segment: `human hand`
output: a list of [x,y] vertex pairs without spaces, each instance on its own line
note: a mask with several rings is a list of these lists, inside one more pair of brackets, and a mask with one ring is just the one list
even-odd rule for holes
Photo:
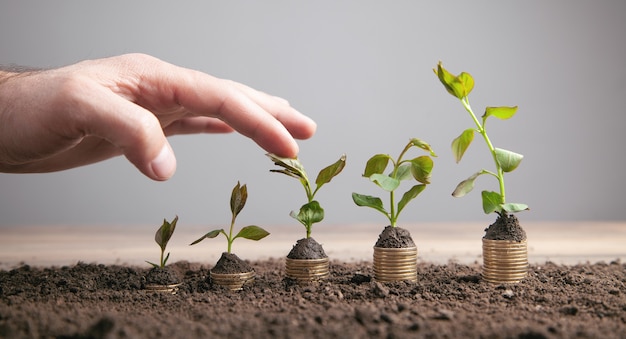
[[167,180],[175,172],[176,160],[166,137],[174,134],[238,132],[250,138],[267,151],[285,157],[295,157],[299,151],[295,139],[306,139],[314,134],[316,127],[314,122],[294,109],[283,99],[260,92],[236,82],[216,78],[203,73],[175,66],[143,54],[129,54],[103,59],[84,61],[70,66],[49,70],[18,73],[0,72],[0,171],[16,173],[57,171],[93,163],[122,154],[143,173],[154,180]]

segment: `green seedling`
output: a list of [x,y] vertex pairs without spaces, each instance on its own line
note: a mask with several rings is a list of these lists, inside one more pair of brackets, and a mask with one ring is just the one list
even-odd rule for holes
[[[419,195],[426,187],[430,182],[431,173],[434,164],[431,156],[436,158],[436,155],[428,143],[416,138],[412,138],[400,154],[396,160],[387,154],[376,154],[367,161],[363,177],[369,178],[370,181],[389,193],[389,211],[384,207],[382,199],[374,196],[352,193],[352,198],[355,204],[359,206],[363,206],[372,208],[384,214],[389,220],[392,227],[396,227],[397,220],[399,215],[408,203]],[[395,192],[399,187],[401,182],[407,180],[414,180],[420,182],[406,191],[398,203],[395,202]],[[428,152],[429,154],[410,159],[403,159],[406,153],[413,147],[419,148]],[[391,172],[385,175],[384,173],[391,162]]]
[[208,238],[214,238],[221,234],[225,236],[227,240],[227,252],[231,253],[233,243],[235,239],[242,238],[257,241],[269,235],[269,232],[258,226],[254,225],[245,226],[235,235],[233,235],[234,226],[236,218],[244,207],[247,199],[247,187],[245,184],[241,186],[239,181],[232,191],[230,201],[230,207],[232,215],[229,231],[227,234],[224,229],[220,229],[212,230],[190,244],[190,245],[194,245]]
[[495,212],[500,215],[508,213],[514,213],[529,209],[526,204],[518,203],[507,203],[504,179],[504,173],[511,172],[517,168],[523,159],[523,155],[507,150],[494,147],[486,131],[486,122],[489,117],[493,117],[504,120],[512,118],[517,110],[517,106],[486,107],[485,112],[479,120],[474,113],[470,105],[468,97],[474,86],[474,80],[470,74],[463,72],[456,76],[447,71],[439,61],[437,68],[433,70],[448,92],[459,100],[474,122],[477,127],[464,130],[452,143],[452,150],[457,164],[461,160],[465,152],[473,141],[475,133],[479,133],[483,138],[492,156],[496,168],[495,172],[484,169],[480,170],[458,184],[452,195],[456,197],[461,197],[473,190],[475,181],[479,176],[487,174],[497,178],[499,185],[499,192],[489,191],[482,191],[482,202],[484,213],[489,214]]
[[313,189],[306,172],[300,161],[296,158],[285,158],[279,157],[273,154],[267,154],[274,164],[284,169],[272,169],[270,172],[282,173],[290,177],[298,179],[304,188],[307,196],[307,203],[302,206],[298,213],[293,211],[289,214],[306,227],[306,238],[310,238],[313,224],[323,221],[324,216],[324,211],[319,202],[315,200],[315,195],[324,184],[328,183],[344,169],[346,162],[346,154],[342,155],[339,160],[320,171],[315,181],[315,189]]
[[165,218],[161,227],[157,231],[155,235],[155,241],[159,246],[161,251],[160,258],[160,264],[157,264],[147,261],[146,262],[151,265],[155,268],[164,268],[170,255],[169,251],[165,256],[165,251],[167,244],[171,238],[175,230],[178,219],[177,215],[170,224]]

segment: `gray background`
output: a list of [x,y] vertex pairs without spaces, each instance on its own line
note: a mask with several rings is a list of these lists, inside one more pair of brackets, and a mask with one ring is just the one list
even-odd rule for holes
[[[367,158],[378,152],[396,156],[411,136],[427,140],[438,153],[431,186],[402,213],[399,223],[478,221],[492,222],[493,217],[482,214],[479,191],[497,188],[495,180],[485,176],[478,180],[476,191],[459,200],[449,196],[458,182],[481,168],[493,168],[485,145],[477,138],[460,164],[454,164],[449,142],[473,123],[458,102],[444,90],[431,70],[440,59],[454,74],[465,70],[473,75],[477,83],[470,100],[478,115],[488,106],[519,105],[517,116],[507,121],[490,120],[488,131],[496,147],[506,148],[526,155],[519,169],[506,177],[508,201],[529,203],[532,210],[519,215],[523,220],[542,221],[595,220],[625,220],[623,165],[626,83],[626,1],[529,1],[513,3],[477,1],[439,2],[395,1],[219,1],[186,2],[132,1],[3,1],[0,6],[0,63],[54,68],[81,60],[134,52],[148,53],[169,62],[235,80],[288,99],[294,107],[318,121],[318,132],[312,139],[301,142],[300,157],[311,176],[346,152],[349,162],[344,172],[319,192],[318,199],[326,209],[326,224],[361,223],[386,223],[383,216],[372,210],[356,207],[350,197],[351,191],[385,196],[361,175]],[[294,224],[288,213],[302,204],[306,196],[296,180],[267,172],[273,165],[256,144],[238,134],[224,135],[175,136],[170,139],[178,159],[178,172],[169,182],[159,183],[145,178],[123,158],[58,173],[18,175],[0,174],[0,226],[55,224],[107,225],[157,224],[178,214],[183,224],[225,224],[229,222],[228,195],[238,180],[249,185],[249,202],[240,217],[240,223]]]

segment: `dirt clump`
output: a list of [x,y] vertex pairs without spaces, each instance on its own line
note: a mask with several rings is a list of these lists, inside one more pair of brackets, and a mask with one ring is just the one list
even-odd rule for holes
[[485,229],[486,234],[485,234],[484,238],[490,240],[507,240],[520,242],[527,239],[526,233],[520,225],[518,218],[515,215],[503,213],[504,214],[499,214],[495,222]]
[[298,240],[292,248],[292,250],[288,253],[287,258],[292,259],[320,259],[327,258],[327,256],[321,244],[320,244],[313,238],[309,237]]
[[251,265],[246,262],[233,253],[223,252],[220,258],[212,269],[211,272],[218,274],[224,274],[245,273],[254,271]]
[[400,227],[394,227],[390,226],[386,226],[380,234],[378,239],[374,247],[391,248],[403,248],[414,247],[416,246],[408,230]]
[[180,283],[180,279],[177,273],[173,268],[169,266],[163,267],[154,267],[147,272],[145,276],[145,285],[168,285]]

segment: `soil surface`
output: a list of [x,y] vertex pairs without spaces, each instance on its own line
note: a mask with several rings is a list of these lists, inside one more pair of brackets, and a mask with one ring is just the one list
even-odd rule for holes
[[328,258],[321,244],[319,244],[313,237],[299,239],[288,254],[287,257],[291,259],[319,259]]
[[527,239],[526,233],[520,225],[518,218],[512,214],[498,214],[496,221],[492,224],[485,230],[486,234],[485,234],[484,238],[490,240],[507,240],[520,242]]
[[399,227],[393,227],[390,225],[384,228],[375,244],[375,247],[390,248],[407,248],[416,246],[411,236],[409,231],[403,228]]
[[176,294],[144,290],[145,276],[151,268],[79,263],[73,266],[40,268],[25,266],[0,272],[0,338],[176,338],[193,337],[230,338],[484,338],[624,338],[626,334],[626,264],[618,262],[566,266],[553,264],[531,265],[528,277],[517,285],[493,285],[480,280],[480,264],[464,265],[451,262],[445,265],[418,263],[418,282],[380,283],[372,280],[372,262],[352,263],[332,262],[330,279],[308,286],[286,284],[284,280],[284,258],[250,263],[257,274],[254,283],[235,293],[207,283],[210,267],[200,263],[178,262],[169,266],[184,280]]

